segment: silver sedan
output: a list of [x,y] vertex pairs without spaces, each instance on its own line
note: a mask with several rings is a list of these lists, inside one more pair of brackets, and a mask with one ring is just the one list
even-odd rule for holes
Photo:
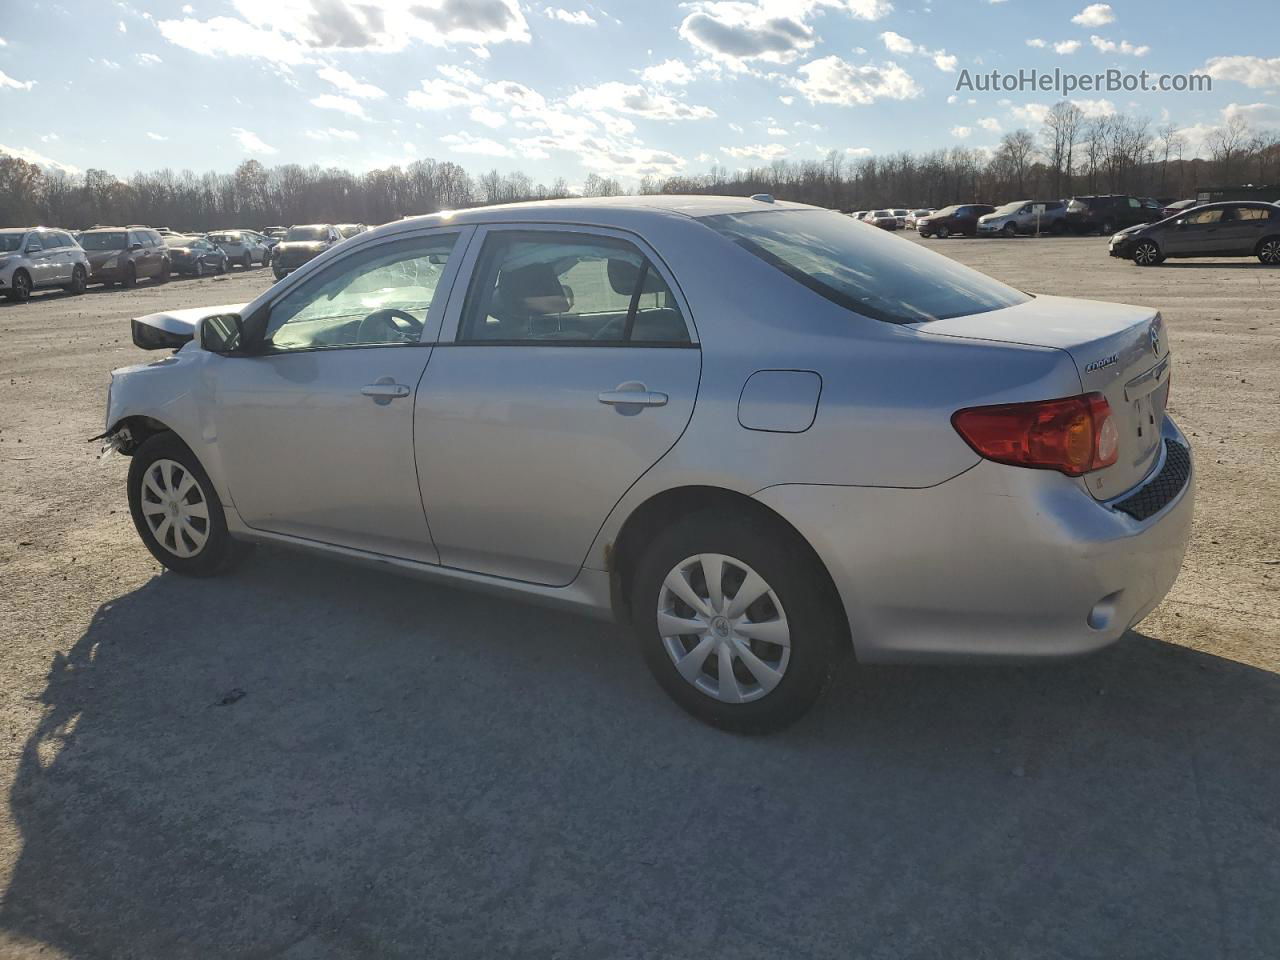
[[104,437],[132,458],[127,493],[140,539],[174,572],[204,576],[228,569],[255,541],[294,546],[468,587],[512,593],[629,623],[657,681],[682,707],[708,722],[747,733],[778,729],[802,715],[820,695],[838,662],[1052,657],[1090,651],[1115,641],[1159,602],[1175,581],[1189,536],[1194,484],[1188,443],[1165,412],[1170,382],[1169,342],[1158,312],[1144,308],[1025,294],[907,241],[835,213],[767,198],[646,197],[512,205],[396,221],[335,246],[248,304],[154,314],[132,322],[139,347],[176,349],[174,358],[113,373]]

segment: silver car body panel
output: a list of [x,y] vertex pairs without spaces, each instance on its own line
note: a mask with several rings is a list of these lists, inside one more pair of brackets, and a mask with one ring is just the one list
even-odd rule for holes
[[[202,351],[197,339],[160,363],[114,372],[107,428],[129,417],[148,417],[173,428],[205,464],[236,536],[304,547],[609,616],[610,551],[627,519],[645,502],[676,489],[708,487],[757,499],[805,535],[829,570],[845,605],[858,656],[869,659],[1035,656],[1085,651],[1115,639],[1160,600],[1176,576],[1189,531],[1193,481],[1157,515],[1140,523],[1102,503],[1146,480],[1159,464],[1149,460],[1080,478],[983,462],[952,428],[949,417],[962,407],[1047,399],[1099,388],[1111,399],[1145,371],[1138,349],[1155,311],[1045,297],[989,314],[897,326],[855,315],[775,270],[690,217],[763,209],[759,202],[729,198],[642,197],[511,205],[398,221],[333,246],[241,309],[248,318],[340,259],[379,244],[431,231],[479,228],[454,250],[418,347],[311,351],[296,371],[273,370],[271,357],[226,357]],[[624,237],[641,248],[667,280],[689,325],[691,343],[682,348],[477,346],[454,343],[469,278],[486,235],[512,226]],[[798,425],[795,390],[751,392],[753,429],[739,420],[744,387],[761,371],[803,371],[822,381],[807,427],[784,433],[757,424]],[[596,398],[630,381],[669,395],[668,405],[621,413]],[[411,399],[377,408],[357,388],[390,372],[407,384],[418,370]],[[223,307],[153,316],[156,322],[190,326]],[[1082,373],[1097,349],[1124,355],[1123,362]],[[1186,442],[1160,410],[1155,435]],[[260,465],[248,484],[236,475],[247,463]],[[303,462],[280,464],[281,444]]]

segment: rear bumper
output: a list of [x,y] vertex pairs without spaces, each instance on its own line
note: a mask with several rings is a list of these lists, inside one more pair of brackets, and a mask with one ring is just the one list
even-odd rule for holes
[[[935,487],[918,490],[787,485],[762,490],[756,497],[783,515],[807,538],[824,561],[843,600],[859,660],[875,662],[987,659],[1026,660],[1086,653],[1113,643],[1161,602],[1176,580],[1190,535],[1195,485],[1194,467],[1180,491],[1144,522],[1092,498],[1080,482],[1056,473],[1008,467],[984,461],[963,474]],[[1164,435],[1177,443],[1187,443],[1171,420],[1165,419]]]

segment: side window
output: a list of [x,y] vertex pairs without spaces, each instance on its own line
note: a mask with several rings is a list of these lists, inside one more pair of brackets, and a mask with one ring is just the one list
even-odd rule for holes
[[1272,214],[1270,210],[1260,207],[1238,207],[1235,211],[1236,219],[1250,222],[1271,219]]
[[162,248],[164,245],[163,238],[156,231],[148,231],[147,235],[151,246],[158,248]]
[[67,247],[73,247],[77,245],[70,235],[64,232],[59,232],[58,237],[60,242],[60,246]]
[[27,237],[25,248],[26,252],[42,252],[44,248],[40,234],[32,232]]
[[1214,208],[1203,210],[1188,216],[1186,222],[1190,225],[1203,225],[1216,223],[1222,220],[1224,212],[1224,208]]
[[266,329],[267,338],[275,351],[287,351],[358,346],[418,343],[439,281],[457,238],[457,233],[408,239],[375,247],[338,261],[305,282],[271,306]]
[[1136,209],[1141,207],[1141,202],[1137,198],[1132,197],[1128,198],[1128,206]]
[[687,325],[665,280],[633,244],[613,238],[576,233],[510,231],[490,235],[479,258],[464,307],[457,341],[469,343],[615,345],[628,343],[689,344]]
[[129,231],[127,237],[128,243],[131,248],[133,244],[142,244],[144,245],[142,236],[135,231]]

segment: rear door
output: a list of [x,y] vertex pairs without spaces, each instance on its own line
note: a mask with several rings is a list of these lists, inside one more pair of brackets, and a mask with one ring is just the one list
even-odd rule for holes
[[633,235],[604,229],[525,225],[481,228],[471,246],[466,297],[452,296],[443,335],[418,391],[414,426],[416,455],[423,500],[443,565],[540,584],[563,585],[574,580],[603,521],[628,488],[675,444],[690,419],[699,383],[701,355],[686,306],[673,278],[654,252]]
[[1243,256],[1253,255],[1256,251],[1260,240],[1276,225],[1273,219],[1274,210],[1260,205],[1240,205],[1232,209],[1229,237],[1229,254]]

